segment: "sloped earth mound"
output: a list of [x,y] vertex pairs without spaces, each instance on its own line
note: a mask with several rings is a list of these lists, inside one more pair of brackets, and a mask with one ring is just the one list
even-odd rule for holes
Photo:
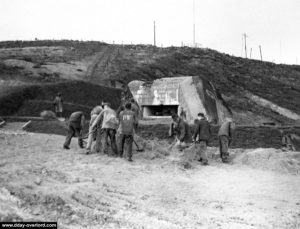
[[[99,42],[87,42],[63,40],[59,41],[45,40],[43,41],[14,41],[0,42],[1,59],[0,70],[1,86],[37,83],[57,82],[69,77],[83,80],[92,81],[98,84],[103,84],[111,86],[125,86],[130,82],[134,80],[152,81],[158,78],[189,75],[202,77],[211,82],[222,95],[225,101],[233,112],[235,118],[239,124],[254,124],[268,122],[280,124],[296,124],[295,120],[290,119],[250,99],[246,92],[250,93],[296,113],[300,113],[299,104],[299,80],[300,66],[277,65],[272,63],[230,56],[210,49],[179,47],[161,48],[142,45],[110,45]],[[31,65],[30,72],[21,65],[10,65],[11,59],[16,59],[24,65]],[[35,72],[41,73],[35,78]]]
[[[183,152],[176,150],[174,145],[164,140],[145,140],[136,136],[136,143],[146,151],[139,153],[134,149],[134,162],[130,163],[123,159],[110,157],[100,154],[85,155],[83,150],[78,147],[75,138],[71,144],[71,151],[62,150],[63,136],[31,133],[17,131],[19,125],[9,123],[0,129],[0,221],[26,221],[58,221],[59,228],[248,228],[300,228],[300,178],[292,170],[274,172],[271,168],[281,165],[285,157],[299,161],[298,153],[281,152],[271,149],[244,150],[240,149],[231,150],[233,164],[223,164],[219,162],[217,148],[208,148],[210,166],[203,166],[193,160],[195,154],[192,146]],[[267,161],[274,161],[274,167],[263,168]],[[190,168],[183,167],[182,161],[192,163]],[[299,165],[295,161],[294,166]]]
[[[255,149],[230,149],[230,165],[237,166],[245,166],[250,167],[256,169],[267,170],[282,173],[288,173],[296,175],[300,175],[300,152],[291,152],[293,151],[284,152],[279,149],[269,148],[259,148]],[[190,168],[192,168],[198,158],[194,144],[181,154],[181,164]],[[214,147],[209,147],[207,151],[207,155],[212,164],[217,163],[221,163],[221,161],[219,153],[219,149]]]
[[281,150],[271,149],[265,149],[260,148],[253,150],[248,150],[241,153],[237,153],[233,159],[233,164],[242,165],[247,165],[253,168],[268,170],[276,171],[282,173],[300,174],[300,152],[282,152]]

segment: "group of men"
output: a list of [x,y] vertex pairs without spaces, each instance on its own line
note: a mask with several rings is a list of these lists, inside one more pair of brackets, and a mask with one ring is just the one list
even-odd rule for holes
[[[134,134],[138,125],[138,114],[139,110],[133,99],[131,102],[126,103],[125,106],[121,106],[117,112],[111,108],[111,103],[102,103],[102,106],[97,106],[92,109],[88,135],[87,137],[86,154],[90,154],[92,151],[92,144],[95,139],[95,151],[104,153],[105,154],[109,154],[109,148],[111,148],[111,155],[114,156],[123,157],[124,152],[125,150],[125,157],[130,161],[132,161],[132,146],[134,139]],[[83,111],[79,111],[72,113],[69,119],[68,132],[63,148],[68,150],[69,148],[72,137],[78,135],[78,143],[81,148],[84,148],[82,132],[85,121],[85,117]]]
[[[170,136],[175,135],[177,139],[177,145],[180,151],[185,148],[189,146],[189,143],[194,142],[195,143],[198,159],[203,165],[208,165],[207,155],[206,151],[208,143],[211,137],[211,128],[209,123],[207,119],[203,113],[199,113],[194,123],[196,126],[192,137],[188,123],[181,117],[176,114],[172,115],[173,122],[169,131]],[[219,130],[218,134],[220,150],[220,156],[223,163],[229,163],[229,157],[228,148],[232,139],[232,133],[235,127],[235,125],[231,118],[226,118],[222,124]]]
[[[130,161],[132,161],[132,146],[134,139],[134,134],[138,125],[139,109],[133,98],[131,101],[122,106],[116,111],[112,109],[110,103],[102,103],[102,105],[94,107],[90,114],[91,117],[89,125],[89,131],[87,137],[86,154],[90,154],[92,151],[92,145],[94,140],[95,142],[93,150],[97,152],[102,152],[105,154],[109,154],[109,149],[110,147],[112,156],[123,157],[124,147],[125,149],[125,157]],[[177,140],[177,145],[180,151],[189,146],[189,144],[193,142],[195,143],[198,159],[203,165],[208,165],[208,160],[206,151],[208,143],[211,137],[211,128],[207,119],[203,113],[199,113],[194,123],[195,127],[194,134],[191,134],[190,127],[185,118],[176,114],[171,115],[173,120],[169,134],[171,136],[175,135]],[[69,149],[70,143],[73,136],[78,136],[78,143],[81,148],[84,148],[84,138],[82,134],[85,121],[85,117],[83,111],[78,111],[71,114],[69,118],[68,132],[63,147],[65,149]],[[231,118],[226,118],[219,130],[218,134],[220,150],[220,156],[223,163],[229,163],[229,158],[228,148],[232,138],[232,133],[235,127],[234,123]],[[61,93],[60,95],[59,93],[56,99],[57,104],[62,103]],[[60,112],[59,105],[57,111]]]

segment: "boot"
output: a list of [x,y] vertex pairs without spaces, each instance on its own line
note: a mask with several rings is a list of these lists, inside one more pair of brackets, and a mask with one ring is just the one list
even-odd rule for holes
[[206,160],[202,160],[201,166],[202,165],[207,166],[208,165],[208,161]]

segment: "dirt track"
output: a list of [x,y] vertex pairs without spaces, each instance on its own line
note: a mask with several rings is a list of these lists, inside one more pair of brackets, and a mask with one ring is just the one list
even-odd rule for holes
[[[299,174],[280,173],[268,170],[255,169],[242,164],[224,165],[215,160],[210,162],[210,166],[202,167],[193,161],[191,169],[183,169],[180,153],[172,152],[169,156],[165,156],[154,146],[154,152],[148,151],[134,155],[134,163],[129,163],[122,159],[108,157],[100,154],[84,155],[73,140],[70,151],[62,150],[63,137],[53,135],[37,134],[15,131],[21,124],[9,124],[0,130],[0,220],[51,220],[58,221],[61,228],[215,228],[300,228],[300,183]],[[209,150],[214,152],[218,149],[210,148]]]

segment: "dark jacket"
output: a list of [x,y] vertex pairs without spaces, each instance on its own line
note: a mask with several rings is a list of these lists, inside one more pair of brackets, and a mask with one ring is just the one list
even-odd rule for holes
[[178,123],[175,128],[176,134],[177,132],[177,137],[180,141],[188,143],[192,141],[192,137],[191,133],[190,128],[187,122],[183,121],[180,117],[180,119]]
[[[210,126],[207,120],[201,120],[196,123],[196,127],[195,132],[193,137],[195,140],[204,141],[208,141],[211,135],[211,133]],[[198,135],[198,140],[197,138]]]
[[81,127],[82,129],[84,122],[84,116],[83,112],[79,111],[72,113],[69,118],[69,124],[71,124],[71,123],[77,127],[79,128]]

